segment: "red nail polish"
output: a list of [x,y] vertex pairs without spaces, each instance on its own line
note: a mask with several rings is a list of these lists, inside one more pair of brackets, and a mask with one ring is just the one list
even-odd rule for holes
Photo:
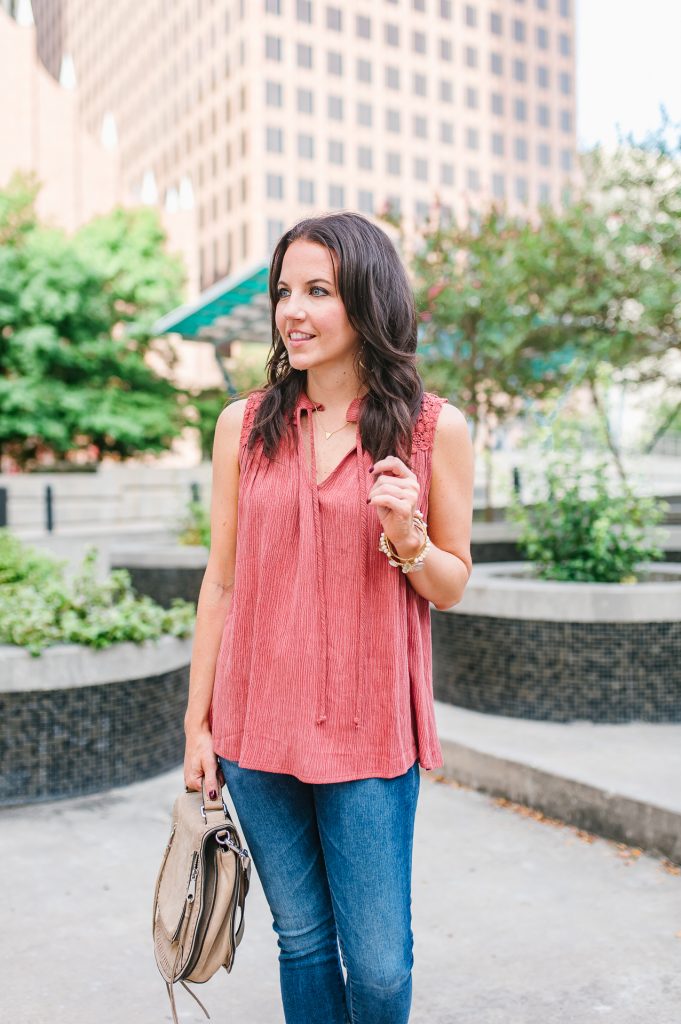
[[217,796],[216,790],[212,790],[209,792],[209,796],[211,800],[215,800]]
[[368,472],[372,473],[374,470],[374,465],[370,466]]

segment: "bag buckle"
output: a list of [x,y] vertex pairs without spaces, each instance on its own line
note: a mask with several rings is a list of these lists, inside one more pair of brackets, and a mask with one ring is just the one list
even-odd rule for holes
[[[205,807],[206,806],[202,804],[200,808],[201,813],[203,817],[205,823],[207,824],[207,817]],[[224,813],[226,817],[229,817],[229,814],[227,806],[223,797],[222,804]]]
[[241,848],[230,838],[229,833],[225,831],[224,833],[216,833],[215,838],[218,844],[224,847],[229,847],[243,859],[249,856],[249,852],[245,847]]

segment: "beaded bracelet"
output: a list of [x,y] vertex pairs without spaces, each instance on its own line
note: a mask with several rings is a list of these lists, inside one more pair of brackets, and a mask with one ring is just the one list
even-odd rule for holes
[[427,533],[427,527],[422,512],[418,509],[414,511],[413,524],[418,528],[424,539],[422,546],[413,558],[403,558],[398,555],[388,537],[382,532],[379,539],[379,550],[386,554],[390,565],[401,568],[402,573],[417,571],[423,568],[425,558],[431,543]]

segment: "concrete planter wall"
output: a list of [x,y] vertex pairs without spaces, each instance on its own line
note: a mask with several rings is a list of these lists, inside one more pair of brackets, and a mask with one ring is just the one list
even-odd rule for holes
[[181,764],[184,752],[183,716],[186,706],[192,640],[167,636],[140,644],[124,642],[99,651],[80,645],[54,645],[35,658],[19,647],[0,645],[0,805],[22,804],[91,793],[145,779]]
[[681,568],[675,563],[650,563],[640,567],[649,581],[630,585],[551,582],[531,579],[532,564],[521,562],[476,564],[461,603],[444,612],[432,610],[434,692],[437,698],[465,708],[500,715],[555,721],[584,720],[615,723],[632,721],[681,722]]
[[130,574],[133,587],[140,593],[151,597],[158,603],[167,608],[176,597],[197,603],[209,551],[204,547],[173,544],[155,545],[119,546],[112,549],[110,555],[110,568],[125,568]]

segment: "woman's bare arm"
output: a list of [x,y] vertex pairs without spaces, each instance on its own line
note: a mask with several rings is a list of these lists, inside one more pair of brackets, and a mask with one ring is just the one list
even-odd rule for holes
[[216,788],[215,758],[209,724],[209,711],[212,698],[216,665],[225,619],[232,599],[236,556],[237,511],[239,476],[239,443],[246,399],[233,402],[222,411],[217,420],[212,456],[211,539],[209,555],[199,595],[191,661],[188,700],[184,720],[186,740],[185,765],[185,785],[192,789],[201,789],[201,778],[205,775],[207,789]]

